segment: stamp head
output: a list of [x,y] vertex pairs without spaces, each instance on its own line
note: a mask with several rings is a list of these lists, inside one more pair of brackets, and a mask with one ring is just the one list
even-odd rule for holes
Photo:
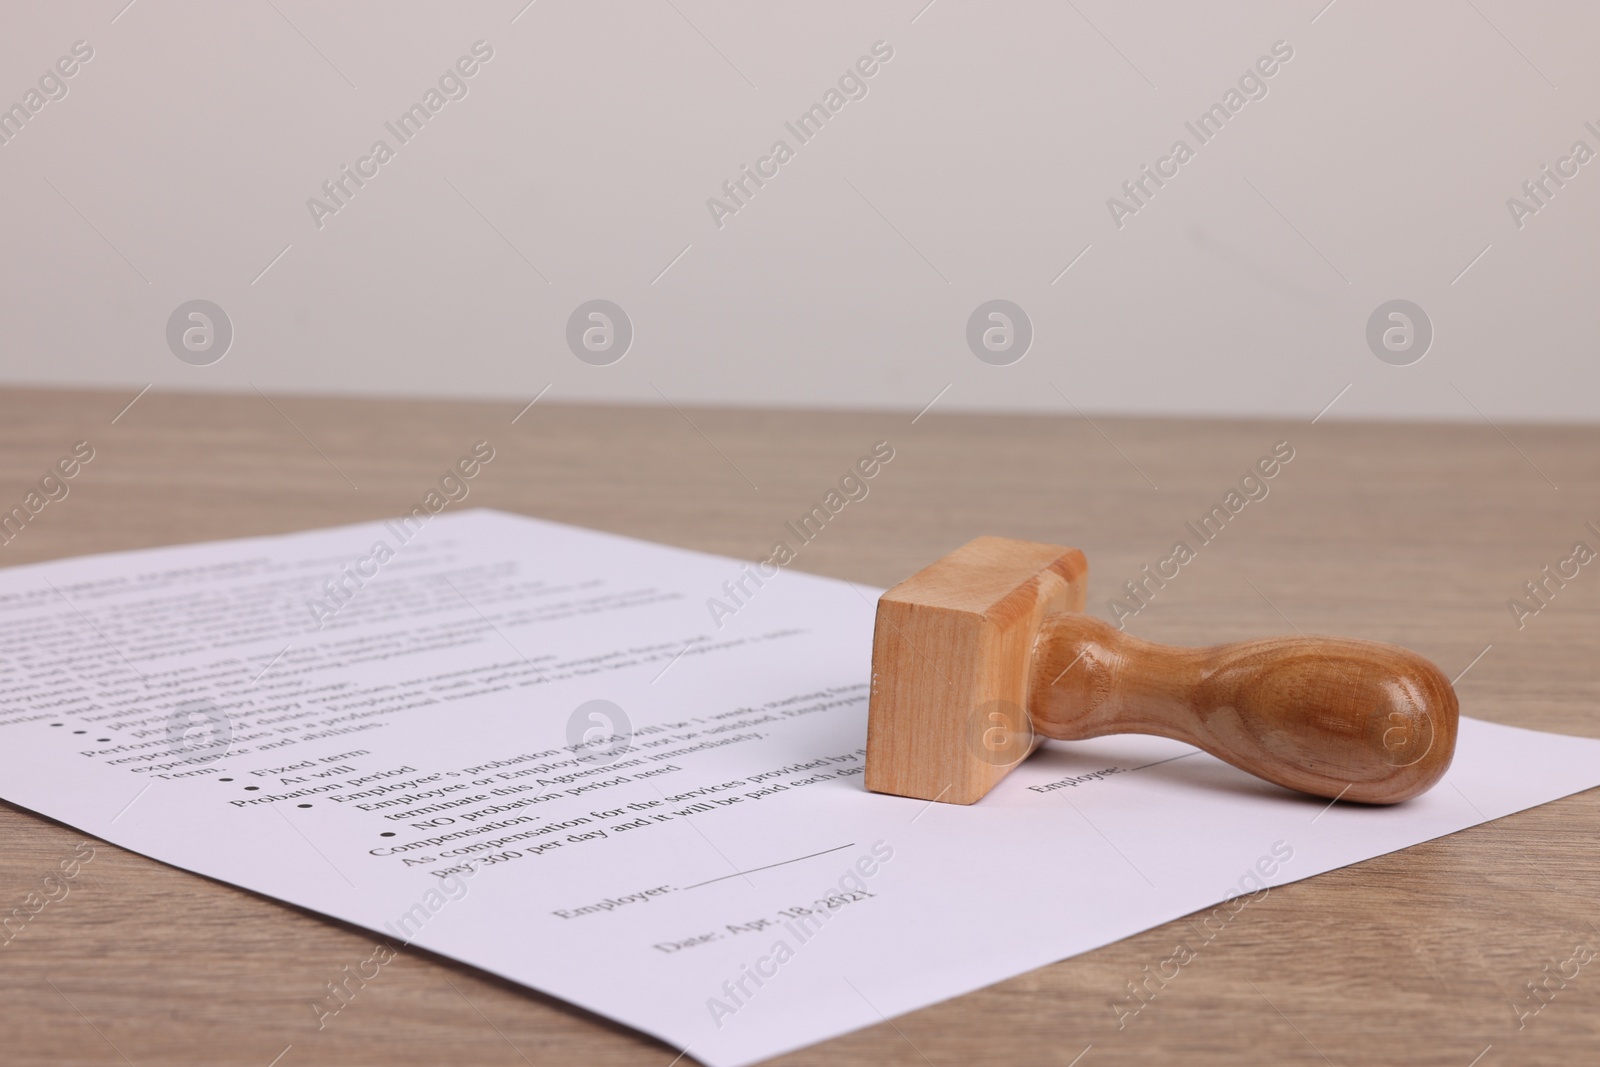
[[878,602],[874,640],[865,786],[872,791],[967,805],[981,798],[1037,745],[1026,709],[1034,642],[1045,617],[1084,609],[1088,563],[1079,549],[984,536],[967,544],[887,591]]

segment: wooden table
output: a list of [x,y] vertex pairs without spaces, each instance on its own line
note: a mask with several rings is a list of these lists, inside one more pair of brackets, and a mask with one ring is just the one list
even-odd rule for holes
[[[876,440],[889,439],[898,454],[860,501],[804,549],[796,568],[887,586],[980,532],[1077,545],[1089,554],[1093,611],[1156,560],[1276,442],[1290,441],[1295,457],[1129,624],[1132,632],[1165,642],[1206,643],[1297,629],[1403,642],[1458,673],[1463,712],[1495,721],[1600,737],[1600,566],[1587,567],[1519,627],[1506,601],[1581,539],[1600,549],[1600,428],[978,416],[562,407],[550,395],[512,422],[524,404],[147,394],[122,414],[129,392],[11,391],[0,395],[0,509],[6,510],[78,439],[97,452],[70,489],[0,551],[0,563],[293,530],[399,514],[473,442],[486,437],[499,452],[468,502],[740,557],[756,558]],[[1517,1010],[1538,1006],[1525,987],[1584,945],[1600,950],[1600,792],[1592,792],[1277,890],[1243,911],[1122,1030],[1111,1005],[1193,929],[1182,921],[784,1058],[783,1064],[892,1065],[1187,1063],[1481,1064],[1593,1062],[1600,1033],[1600,961],[1586,966],[1519,1028]],[[338,974],[372,954],[371,934],[100,844],[72,888],[0,950],[0,1062],[24,1064],[312,1064],[669,1064],[677,1051],[569,1006],[419,951],[407,951],[320,1033],[310,1004]],[[0,804],[0,915],[19,905],[85,835]]]

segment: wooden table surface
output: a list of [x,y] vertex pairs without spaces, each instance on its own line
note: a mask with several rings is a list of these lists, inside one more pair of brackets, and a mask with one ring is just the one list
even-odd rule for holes
[[[499,455],[471,487],[472,503],[708,551],[755,559],[876,440],[890,440],[897,458],[803,553],[796,568],[886,586],[982,532],[1079,546],[1089,555],[1092,611],[1158,558],[1276,442],[1289,441],[1295,456],[1252,503],[1129,623],[1134,634],[1191,645],[1297,629],[1406,643],[1457,675],[1463,713],[1505,723],[1600,737],[1600,566],[1585,568],[1519,626],[1506,601],[1583,539],[1599,549],[1600,428],[1177,420],[792,412],[561,406],[554,392],[512,423],[527,397],[495,403],[162,394],[118,393],[16,390],[0,393],[0,510],[8,510],[75,441],[89,440],[96,456],[58,500],[0,550],[0,563],[303,529],[400,514],[476,439],[489,439]],[[1600,1035],[1600,961],[1533,1001],[1526,985],[1570,964],[1577,945],[1600,950],[1600,790],[1275,890],[1243,911],[1123,1029],[1110,1004],[1191,934],[1184,920],[774,1061],[794,1065],[1137,1064],[1481,1064],[1593,1062]],[[342,969],[372,954],[372,934],[99,843],[71,889],[0,949],[0,1062],[8,1064],[366,1064],[670,1064],[677,1050],[581,1011],[421,951],[408,950],[319,1033],[311,1004]],[[86,835],[0,804],[0,914],[19,906]]]

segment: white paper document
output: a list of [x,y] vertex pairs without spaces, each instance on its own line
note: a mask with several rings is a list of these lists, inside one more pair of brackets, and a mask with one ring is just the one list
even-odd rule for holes
[[[1223,901],[1376,856],[1600,784],[1600,743],[1464,720],[1450,775],[1425,796],[1392,808],[1359,808],[1291,794],[1178,743],[1134,735],[1046,745],[978,805],[961,807],[865,793],[862,781],[874,601],[879,591],[789,571],[765,578],[741,562],[485,510],[429,518],[59,561],[0,570],[0,796],[133,851],[368,928],[393,947],[412,942],[635,1027],[717,1067],[753,1063],[1074,955]],[[307,1016],[337,1027],[342,1000],[308,989]],[[1125,990],[1106,990],[1108,1027],[1128,1008]]]

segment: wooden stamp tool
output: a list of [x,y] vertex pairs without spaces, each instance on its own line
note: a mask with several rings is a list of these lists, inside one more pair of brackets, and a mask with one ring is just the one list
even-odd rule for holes
[[1272,783],[1319,796],[1386,805],[1416,796],[1436,784],[1450,764],[1457,734],[1458,702],[1451,684],[1432,662],[1400,646],[1326,637],[1281,637],[1202,648],[1168,647],[1144,641],[1084,613],[1088,562],[1078,549],[985,536],[969,543],[886,592],[877,603],[865,783],[873,791],[960,804],[976,802],[1046,738],[1075,740],[1117,733],[1153,734],[1184,741]]

